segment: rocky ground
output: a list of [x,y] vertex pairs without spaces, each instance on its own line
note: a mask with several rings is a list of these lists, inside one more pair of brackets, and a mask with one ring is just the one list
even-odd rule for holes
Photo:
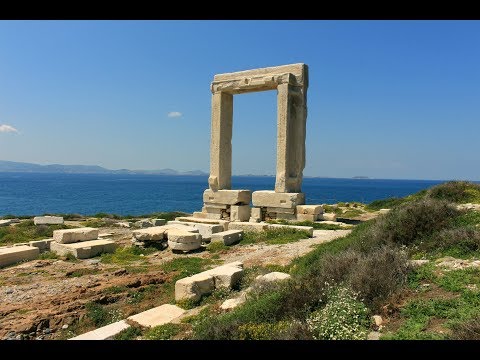
[[[315,230],[313,238],[280,245],[254,244],[230,247],[228,251],[223,251],[213,254],[205,249],[187,254],[174,254],[168,248],[143,257],[140,261],[129,263],[127,268],[124,264],[108,264],[101,262],[99,257],[91,259],[72,261],[64,258],[54,259],[36,260],[0,269],[0,339],[55,339],[65,335],[66,330],[85,316],[85,304],[90,303],[107,304],[119,301],[121,297],[125,297],[126,291],[116,293],[109,290],[114,288],[140,291],[152,285],[171,282],[172,275],[161,270],[160,265],[177,258],[186,257],[194,257],[206,259],[215,259],[215,263],[230,262],[239,260],[244,262],[245,267],[272,265],[286,265],[295,258],[303,255],[312,250],[312,246],[346,235],[352,230]],[[122,246],[131,245],[131,229],[116,227],[103,227],[99,234],[112,233],[110,238]],[[123,316],[137,313],[140,306],[144,308],[156,306],[152,303],[132,304],[123,310]],[[81,225],[76,222],[65,222],[69,225]],[[167,291],[174,292],[170,287]]]

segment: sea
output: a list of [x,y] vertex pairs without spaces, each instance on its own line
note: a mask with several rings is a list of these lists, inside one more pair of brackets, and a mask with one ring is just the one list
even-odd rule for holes
[[[68,213],[91,215],[101,212],[122,215],[139,215],[165,211],[180,211],[187,212],[200,211],[203,205],[202,194],[208,186],[208,176],[188,176],[97,174],[29,173],[13,173],[0,173],[0,216],[11,215],[34,215]],[[446,180],[403,180],[352,178],[315,178],[305,177],[301,189],[306,194],[306,204],[331,204],[339,202],[356,202],[369,203],[375,200],[393,197],[402,197],[443,182]],[[276,178],[272,176],[232,176],[232,189],[273,190]]]

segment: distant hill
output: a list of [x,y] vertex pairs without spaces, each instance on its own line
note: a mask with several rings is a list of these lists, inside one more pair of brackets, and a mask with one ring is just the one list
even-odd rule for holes
[[0,160],[0,172],[21,172],[44,173],[49,173],[96,174],[144,174],[167,175],[183,175],[187,176],[198,175],[209,175],[201,170],[195,170],[182,172],[172,169],[148,170],[135,170],[121,169],[115,170],[107,169],[103,167],[95,165],[62,165],[60,164],[44,165],[29,163],[6,161]]

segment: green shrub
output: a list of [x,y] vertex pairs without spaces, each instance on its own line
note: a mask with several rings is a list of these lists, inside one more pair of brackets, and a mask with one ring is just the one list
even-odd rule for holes
[[428,195],[430,198],[449,201],[459,203],[480,202],[480,184],[464,181],[450,181],[445,183],[437,185],[433,187],[428,190]]
[[183,324],[178,324],[168,323],[163,325],[157,326],[147,330],[143,337],[144,339],[149,340],[168,340],[182,331],[187,327]]
[[238,329],[240,325],[250,323],[260,323],[277,322],[279,315],[278,308],[282,306],[282,292],[273,290],[275,289],[270,287],[269,291],[264,292],[260,297],[258,294],[253,294],[244,305],[236,308],[231,312],[223,314],[210,314],[200,319],[193,325],[194,335],[195,339],[210,340],[229,340],[238,339]]
[[335,213],[337,215],[341,215],[343,212],[343,210],[337,206],[331,205],[323,205],[324,212],[331,213]]
[[50,251],[45,251],[47,252],[44,252],[39,255],[39,259],[45,260],[48,259],[58,259],[58,255],[54,252]]
[[141,335],[142,335],[142,331],[139,327],[133,326],[131,326],[126,329],[122,330],[121,332],[114,336],[113,340],[134,340]]
[[407,200],[404,198],[399,198],[393,197],[386,199],[376,200],[370,203],[366,206],[366,209],[376,211],[386,208],[392,208],[397,206],[405,202]]
[[74,262],[78,262],[79,260],[77,259],[73,253],[69,252],[65,255],[66,262],[67,261]]
[[448,337],[453,340],[480,340],[480,315],[478,315],[467,321],[453,325],[452,328],[452,334]]
[[422,200],[408,202],[393,209],[388,213],[376,219],[377,220],[369,230],[362,237],[359,243],[359,248],[364,251],[368,251],[374,247],[386,244],[409,245],[431,235],[435,232],[448,227],[451,219],[463,213],[458,210],[449,203],[445,201],[429,199]]
[[446,255],[457,257],[469,257],[475,252],[480,252],[480,228],[472,227],[457,227],[459,228],[448,229],[444,229],[433,235],[424,241],[419,245],[419,249],[427,251],[434,254],[439,253]]
[[360,301],[357,294],[347,287],[339,285],[334,287],[326,289],[327,293],[327,301],[324,307],[314,312],[307,318],[307,322],[309,329],[312,333],[314,339],[321,340],[362,340],[366,339],[369,325],[369,312],[365,305]]
[[23,221],[13,226],[0,227],[0,245],[6,245],[16,243],[20,243],[35,240],[48,238],[53,236],[53,231],[59,229],[65,229],[72,228],[64,224],[60,225],[34,225],[33,220],[29,219],[30,220]]
[[108,325],[108,324],[122,320],[123,316],[121,312],[117,309],[113,309],[107,310],[106,307],[94,302],[90,302],[85,305],[86,313],[87,318],[97,327]]
[[[325,254],[319,262],[312,266],[307,277],[304,278],[303,283],[306,284],[312,283],[311,287],[321,289],[324,283],[346,283],[357,293],[359,293],[366,305],[375,310],[379,308],[381,304],[401,287],[406,284],[408,275],[410,270],[406,253],[397,247],[391,246],[384,246],[372,250],[372,252],[364,253],[354,250],[349,250],[336,254]],[[316,301],[323,301],[318,297],[310,300],[313,307]]]
[[341,215],[343,219],[344,218],[348,218],[346,219],[353,218],[354,218],[359,216],[363,214],[364,212],[358,209],[350,209]]
[[281,321],[276,323],[249,323],[240,325],[238,329],[238,340],[268,340],[275,339],[281,333],[285,331],[290,327],[290,323],[285,321]]

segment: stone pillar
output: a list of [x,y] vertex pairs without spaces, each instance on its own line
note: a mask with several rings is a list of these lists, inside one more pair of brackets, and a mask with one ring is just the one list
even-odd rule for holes
[[232,138],[233,106],[233,95],[222,92],[214,92],[212,98],[211,140],[210,153],[210,176],[208,180],[210,189],[214,191],[225,189],[231,189],[232,157],[232,146],[231,142]]
[[297,86],[293,86],[287,83],[277,85],[278,94],[277,115],[277,156],[276,177],[275,192],[280,193],[300,193],[303,176],[303,170],[305,166],[305,148],[306,126],[306,94],[303,93],[307,89]]

